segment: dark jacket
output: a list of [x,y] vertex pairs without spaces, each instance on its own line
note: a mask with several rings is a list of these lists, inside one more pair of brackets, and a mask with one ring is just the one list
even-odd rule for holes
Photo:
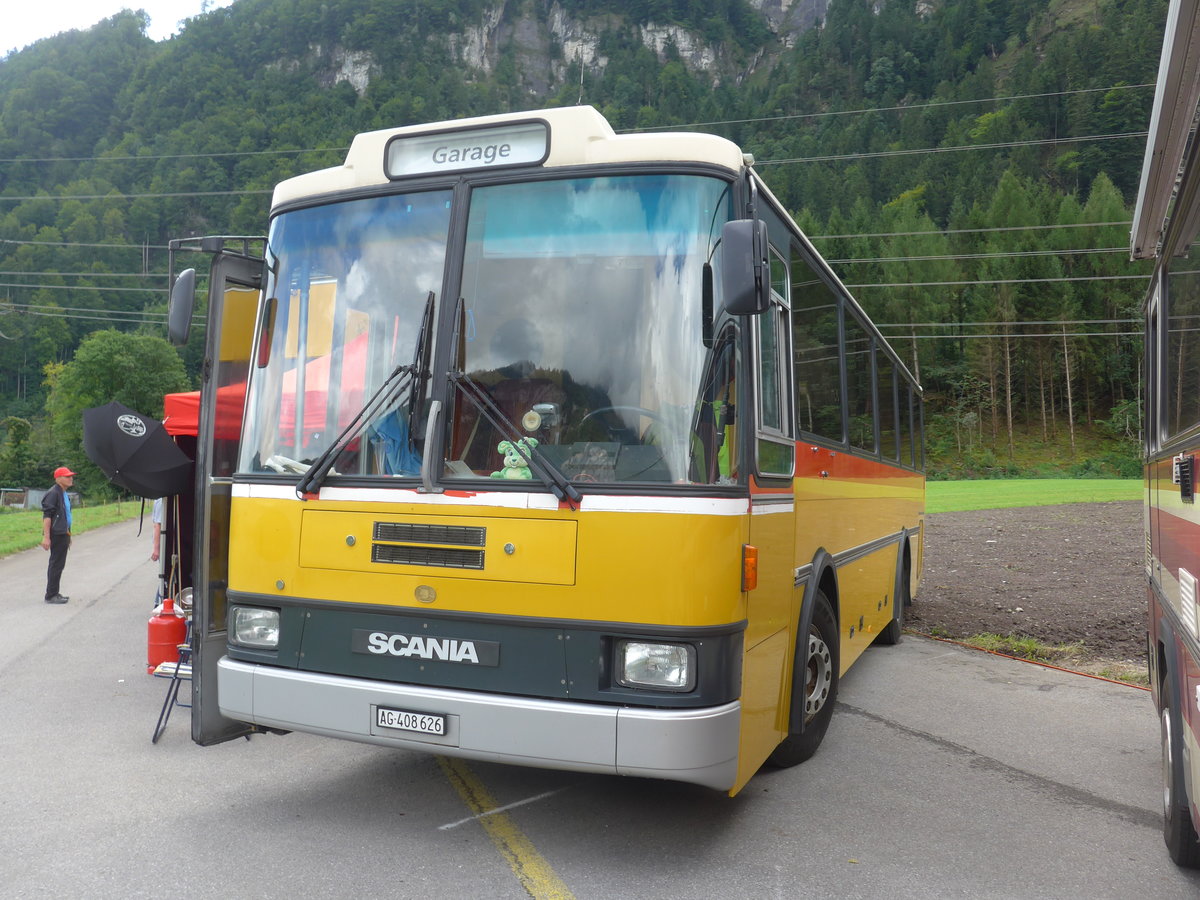
[[71,533],[67,518],[64,496],[64,489],[56,483],[42,498],[42,504],[43,518],[51,518],[51,534],[66,534]]

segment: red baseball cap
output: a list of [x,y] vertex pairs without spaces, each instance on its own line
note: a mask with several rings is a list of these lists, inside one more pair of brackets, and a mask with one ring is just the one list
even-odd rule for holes
[[59,467],[54,471],[53,476],[55,478],[70,476],[72,477],[76,474],[67,467]]

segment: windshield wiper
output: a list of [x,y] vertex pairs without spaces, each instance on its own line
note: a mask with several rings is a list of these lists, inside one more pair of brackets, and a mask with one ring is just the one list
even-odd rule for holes
[[433,320],[435,294],[431,289],[428,293],[421,325],[419,330],[412,364],[413,378],[409,385],[408,396],[405,403],[405,407],[409,421],[409,431],[410,435],[419,429],[415,411],[416,403],[424,396],[425,386],[430,375],[429,365],[432,342]]
[[577,509],[581,498],[580,492],[569,480],[538,448],[527,443],[519,443],[523,436],[497,405],[485,389],[465,373],[459,370],[451,370],[446,374],[449,380],[477,409],[489,422],[507,440],[528,460],[530,469],[551,491],[557,499],[566,501],[572,509]]
[[394,404],[406,387],[410,388],[407,400],[409,420],[412,420],[412,408],[419,396],[417,388],[427,378],[428,351],[426,347],[431,326],[435,294],[431,290],[428,294],[421,327],[418,333],[413,362],[393,369],[354,417],[331,444],[313,463],[296,484],[296,493],[301,498],[316,492],[333,467],[335,460],[349,442],[361,433],[364,427],[376,418],[379,413]]
[[317,458],[296,484],[296,492],[301,498],[316,491],[330,471],[337,457],[348,443],[363,430],[364,426],[382,410],[393,403],[405,386],[413,379],[413,369],[409,364],[395,368],[328,448]]

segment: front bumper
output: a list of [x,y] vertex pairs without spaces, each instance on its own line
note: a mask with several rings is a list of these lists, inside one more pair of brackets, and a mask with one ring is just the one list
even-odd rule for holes
[[[545,700],[351,678],[248,663],[223,657],[218,664],[218,705],[223,716],[257,725],[459,757],[538,767],[666,779],[697,784],[728,791],[736,780],[741,710],[739,701],[702,709],[655,709]],[[445,736],[397,734],[374,726],[377,705],[447,716]]]

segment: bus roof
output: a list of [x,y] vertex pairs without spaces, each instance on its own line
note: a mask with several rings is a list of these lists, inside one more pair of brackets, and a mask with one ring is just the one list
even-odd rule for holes
[[310,197],[386,183],[406,176],[499,169],[514,166],[540,165],[545,168],[583,165],[640,162],[696,162],[714,164],[738,173],[745,163],[741,149],[722,137],[700,133],[660,132],[618,136],[599,112],[588,105],[487,116],[366,132],[355,137],[343,164],[291,178],[276,185],[272,207]]
[[1171,0],[1169,7],[1140,186],[1131,231],[1131,257],[1135,259],[1155,258],[1163,236],[1169,208],[1174,196],[1184,154],[1200,100],[1200,4],[1197,0]]

